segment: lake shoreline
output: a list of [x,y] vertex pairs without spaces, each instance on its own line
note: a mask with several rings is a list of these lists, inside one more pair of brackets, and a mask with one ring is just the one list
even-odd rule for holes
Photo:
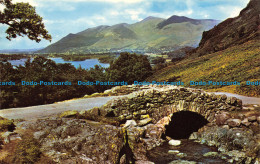
[[[108,68],[110,64],[108,63],[101,63],[98,58],[94,59],[86,59],[82,61],[67,61],[62,58],[63,57],[57,57],[53,58],[51,57],[46,58],[49,59],[53,61],[57,64],[63,63],[61,64],[67,63],[71,63],[75,68],[79,68],[80,67],[86,69],[94,68],[96,64],[97,65],[100,65],[101,67]],[[8,60],[8,62],[10,62],[13,66],[17,66],[22,65],[23,67],[25,63],[28,59],[26,58],[21,58],[23,59],[13,60]]]

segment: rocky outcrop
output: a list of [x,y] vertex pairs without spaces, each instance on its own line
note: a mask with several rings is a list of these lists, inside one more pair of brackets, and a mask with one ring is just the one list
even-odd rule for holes
[[94,163],[92,164],[101,163],[107,160],[107,163],[117,163],[119,160],[119,156],[120,152],[123,147],[124,143],[124,135],[122,129],[111,125],[107,125],[95,122],[88,121],[80,119],[58,118],[50,118],[48,119],[41,119],[34,123],[30,125],[30,129],[34,131],[34,136],[41,144],[41,152],[52,159],[56,162],[61,163]]
[[219,126],[213,125],[215,126],[206,126],[200,129],[199,131],[192,135],[192,136],[196,136],[196,138],[199,142],[212,146],[216,146],[221,153],[221,154],[226,155],[230,157],[228,161],[230,163],[249,163],[247,164],[253,163],[260,160],[259,155],[260,146],[259,141],[260,140],[259,131],[252,130],[248,128],[230,128],[227,126]]

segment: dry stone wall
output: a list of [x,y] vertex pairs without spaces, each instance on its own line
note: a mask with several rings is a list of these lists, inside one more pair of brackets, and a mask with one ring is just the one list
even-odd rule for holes
[[217,115],[221,113],[221,111],[234,111],[242,109],[242,101],[234,97],[228,97],[225,95],[216,95],[211,93],[207,93],[201,90],[188,89],[179,87],[167,87],[162,88],[158,87],[153,87],[153,88],[135,92],[127,96],[117,99],[111,101],[101,108],[99,109],[102,116],[109,117],[117,117],[120,121],[124,122],[127,120],[131,120],[133,119],[139,122],[139,124],[145,123],[144,119],[145,120],[155,123],[164,117],[176,112],[181,111],[189,111],[198,113],[205,117],[209,122],[216,122]]

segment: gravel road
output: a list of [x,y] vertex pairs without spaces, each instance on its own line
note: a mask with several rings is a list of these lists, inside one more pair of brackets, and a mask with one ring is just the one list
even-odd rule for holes
[[13,108],[0,110],[0,116],[10,119],[23,119],[27,120],[39,118],[47,117],[51,115],[60,113],[66,111],[71,110],[75,110],[79,111],[92,109],[94,107],[100,107],[105,104],[110,100],[114,98],[121,97],[119,96],[113,96],[109,97],[100,97],[90,98],[71,100],[65,101],[52,104],[35,106],[18,108]]
[[260,105],[260,98],[254,97],[249,97],[236,94],[224,92],[215,92],[213,93],[217,95],[224,94],[229,97],[235,97],[242,100],[242,101],[244,105],[247,104],[256,104]]

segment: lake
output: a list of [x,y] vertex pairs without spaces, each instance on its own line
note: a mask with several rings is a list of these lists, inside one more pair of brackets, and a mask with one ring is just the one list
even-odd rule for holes
[[[96,65],[100,65],[105,68],[108,68],[109,66],[109,64],[107,63],[100,63],[98,59],[87,59],[83,61],[65,61],[61,58],[47,58],[50,59],[57,63],[71,63],[75,68],[79,68],[80,66],[85,69],[95,68],[93,67]],[[23,67],[27,59],[25,58],[18,60],[8,60],[12,65],[17,66],[22,65]]]

